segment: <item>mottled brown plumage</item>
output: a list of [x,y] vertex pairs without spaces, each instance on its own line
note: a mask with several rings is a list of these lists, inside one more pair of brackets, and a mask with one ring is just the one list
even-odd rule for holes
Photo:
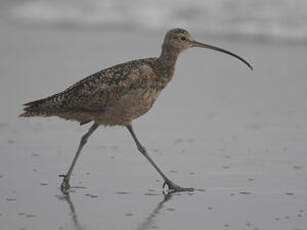
[[150,109],[159,93],[166,85],[169,79],[167,74],[161,74],[165,67],[159,62],[157,58],[144,59],[136,60],[121,64],[106,69],[96,73],[80,81],[62,92],[43,99],[25,104],[27,107],[23,110],[27,111],[20,116],[58,116],[66,119],[75,120],[84,123],[92,120],[99,124],[106,125],[128,125],[134,119],[145,113]]
[[177,191],[190,190],[192,189],[183,188],[175,184],[168,179],[149,157],[145,149],[139,142],[136,137],[132,128],[132,121],[150,110],[160,93],[166,86],[173,76],[175,71],[175,66],[178,55],[184,50],[191,47],[199,47],[217,50],[232,55],[244,62],[251,68],[247,62],[238,56],[225,50],[215,47],[194,41],[189,33],[183,29],[178,28],[168,31],[164,39],[160,57],[154,58],[148,58],[131,61],[108,68],[87,77],[61,92],[45,98],[31,102],[25,104],[24,112],[19,116],[24,117],[41,116],[45,117],[50,116],[57,116],[65,119],[77,121],[84,124],[94,120],[94,125],[90,128],[89,132],[82,137],[78,150],[72,165],[67,174],[63,176],[62,190],[64,193],[68,192],[71,173],[80,151],[90,135],[94,132],[99,125],[112,126],[117,125],[126,126],[133,137],[140,151],[158,171],[165,181],[169,188]]
[[[162,90],[172,78],[174,73],[176,60],[181,50],[171,48],[166,45],[159,58],[150,58],[135,60],[124,63],[105,69],[87,77],[73,85],[64,91],[46,98],[31,102],[25,104],[25,113],[19,115],[24,117],[39,116],[58,116],[62,118],[79,121],[81,124],[94,120],[97,124],[108,125],[128,125],[133,120],[147,112],[150,109]],[[188,32],[184,33],[188,36]]]

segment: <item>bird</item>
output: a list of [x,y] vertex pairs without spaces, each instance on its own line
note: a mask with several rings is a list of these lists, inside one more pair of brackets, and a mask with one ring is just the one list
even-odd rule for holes
[[71,175],[81,151],[91,135],[101,126],[121,126],[126,127],[133,139],[139,152],[145,157],[156,170],[164,180],[162,187],[171,191],[179,192],[184,191],[193,191],[193,188],[179,186],[171,180],[165,174],[150,157],[146,149],[140,142],[133,128],[132,122],[150,110],[162,91],[172,79],[174,75],[176,62],[180,53],[189,48],[196,47],[209,49],[225,53],[238,59],[244,63],[253,71],[251,64],[236,54],[221,48],[196,41],[192,37],[186,29],[179,28],[175,28],[170,30],[165,34],[163,42],[160,56],[150,58],[138,59],[115,65],[90,75],[74,84],[63,91],[41,99],[24,104],[23,112],[18,116],[23,117],[45,117],[56,116],[67,120],[76,121],[82,125],[93,122],[87,132],[82,136],[72,162],[66,174],[60,175],[63,179],[60,188],[63,194],[69,194],[71,188],[70,183]]

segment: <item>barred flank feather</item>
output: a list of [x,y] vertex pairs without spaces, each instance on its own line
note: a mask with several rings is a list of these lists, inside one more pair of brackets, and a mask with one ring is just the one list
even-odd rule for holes
[[24,112],[18,116],[21,117],[27,117],[42,116],[48,116],[47,113],[43,112]]

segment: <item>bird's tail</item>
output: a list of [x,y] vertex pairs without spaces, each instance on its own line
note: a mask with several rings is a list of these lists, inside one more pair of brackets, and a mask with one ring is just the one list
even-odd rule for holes
[[24,112],[19,115],[19,117],[24,117],[43,116],[51,116],[53,115],[58,104],[57,101],[60,96],[60,95],[57,94],[46,98],[45,98],[37,100],[24,104],[25,107],[23,108]]

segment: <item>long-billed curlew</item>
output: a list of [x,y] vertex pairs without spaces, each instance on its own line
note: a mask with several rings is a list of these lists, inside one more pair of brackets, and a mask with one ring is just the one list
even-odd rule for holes
[[194,41],[188,31],[179,28],[175,28],[166,33],[162,47],[162,51],[160,57],[134,60],[108,68],[87,77],[61,92],[45,98],[24,104],[25,105],[24,112],[19,116],[24,117],[41,116],[45,117],[52,116],[57,116],[65,119],[77,121],[82,125],[92,121],[94,122],[86,134],[82,136],[79,146],[67,174],[61,175],[63,179],[61,186],[61,191],[66,194],[69,192],[71,175],[79,155],[83,147],[91,135],[100,125],[109,126],[121,125],[127,128],[135,141],[137,148],[158,172],[164,180],[163,189],[166,184],[169,190],[178,191],[192,191],[194,188],[185,188],[177,185],[170,180],[153,161],[148,154],[146,150],[137,138],[132,126],[132,121],[150,110],[160,93],[172,78],[174,74],[176,61],[179,54],[186,49],[192,47],[198,47],[211,49],[225,53],[235,57],[243,62],[251,69],[253,68],[249,63],[237,55],[223,49]]

